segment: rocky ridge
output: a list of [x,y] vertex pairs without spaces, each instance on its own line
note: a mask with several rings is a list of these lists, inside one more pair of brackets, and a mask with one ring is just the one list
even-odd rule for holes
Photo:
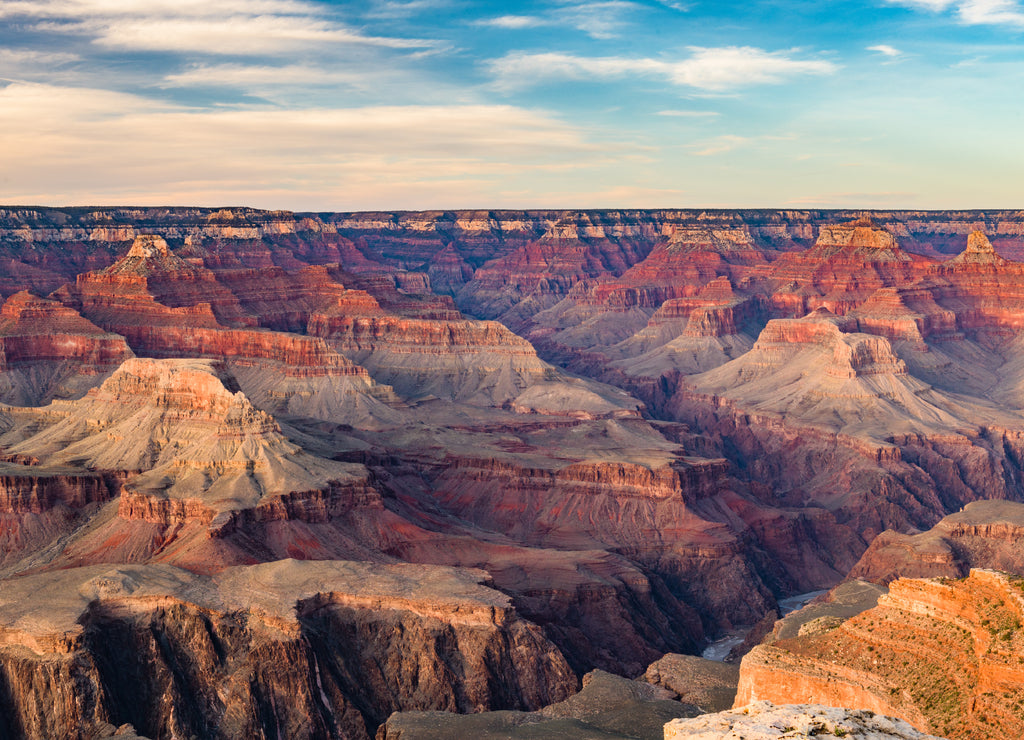
[[[559,653],[533,626],[519,619],[504,596],[482,585],[482,572],[420,566],[335,562],[286,561],[229,569],[209,578],[166,566],[93,566],[7,581],[0,603],[0,675],[4,677],[3,728],[14,736],[86,738],[105,725],[131,722],[140,733],[153,737],[197,735],[207,737],[372,737],[375,726],[393,710],[441,707],[462,712],[485,709],[532,709],[552,697],[569,696],[577,682]],[[452,640],[456,658],[465,662],[465,672],[455,676],[443,661],[423,653],[418,670],[395,660],[403,648]],[[55,596],[41,603],[37,596],[41,589]],[[49,707],[44,714],[34,710],[40,703]]]
[[877,606],[840,623],[823,623],[814,629],[801,628],[801,635],[754,648],[742,661],[737,707],[757,700],[780,701],[813,701],[839,706],[858,707],[902,718],[915,726],[953,738],[1009,737],[1019,734],[1024,726],[1024,713],[1019,700],[1024,675],[1020,668],[1020,626],[1024,611],[1019,577],[974,568],[965,580],[898,579],[891,584],[888,594],[880,596]]

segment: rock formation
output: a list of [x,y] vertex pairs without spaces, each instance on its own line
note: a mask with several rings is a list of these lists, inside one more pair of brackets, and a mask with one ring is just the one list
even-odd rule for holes
[[696,707],[674,701],[672,692],[637,681],[632,681],[600,671],[595,671],[584,676],[582,690],[564,701],[547,706],[535,712],[487,712],[468,716],[439,712],[400,712],[392,715],[378,731],[377,740],[459,740],[463,738],[530,738],[553,737],[582,740],[597,737],[613,740],[662,740],[665,722],[676,717],[690,717],[697,713]]
[[105,726],[129,723],[146,736],[368,738],[392,710],[438,708],[467,712],[489,709],[533,709],[552,699],[573,693],[577,681],[558,652],[535,627],[521,620],[503,595],[482,585],[485,573],[436,567],[327,561],[316,563],[289,561],[231,568],[209,578],[167,566],[95,566],[60,571],[8,581],[0,597],[0,674],[3,678],[0,721],[7,736],[88,738]]
[[928,531],[915,534],[902,534],[890,530],[877,536],[849,576],[883,584],[900,577],[932,577],[963,578],[974,568],[991,568],[1024,575],[1024,552],[1020,545],[1024,532],[1024,504],[1006,501],[976,501],[968,504],[960,511],[944,518]]
[[[0,211],[0,258],[11,262],[0,281],[3,357],[0,417],[0,588],[85,567],[183,568],[200,581],[243,566],[294,559],[485,569],[487,586],[505,594],[534,641],[522,651],[568,667],[570,684],[595,667],[635,677],[665,654],[697,652],[707,639],[763,621],[783,596],[832,587],[851,571],[884,581],[924,563],[924,575],[961,575],[990,557],[1014,568],[1012,516],[967,509],[928,535],[919,534],[978,498],[1024,501],[1024,267],[1008,258],[1024,254],[1021,214],[1007,212],[873,213],[738,211],[476,212],[296,214],[238,209],[9,209]],[[465,665],[493,677],[506,669],[507,636],[461,641],[450,620],[429,629],[408,614],[364,628],[317,621],[298,642],[264,652],[295,667],[284,689],[237,646],[274,631],[217,606],[178,595],[159,608],[102,599],[102,622],[144,659],[76,651],[74,666],[140,677],[138,693],[83,678],[83,713],[57,733],[103,734],[129,723],[142,735],[209,735],[215,725],[255,732],[276,717],[294,734],[329,735],[325,725],[292,726],[281,696],[327,697],[347,731],[369,733],[394,709],[536,708],[566,696],[561,678],[527,689],[522,667],[512,685],[490,678],[485,689],[467,688]],[[186,680],[176,628],[225,647],[216,660],[194,659],[220,678],[235,663],[257,675],[235,694],[246,709],[218,710],[211,685]],[[354,630],[374,644],[360,670],[327,659],[329,636]],[[766,649],[831,630],[842,616],[825,611],[791,635],[784,619]],[[173,718],[149,699],[166,689],[187,708]],[[144,661],[169,667],[147,685]],[[662,684],[678,679],[667,660],[656,670]],[[813,609],[847,610],[837,593]],[[144,706],[137,716],[88,707]],[[419,694],[411,674],[439,679]],[[429,656],[407,671],[403,651]],[[28,666],[6,652],[0,666]],[[52,686],[79,680],[65,672]]]
[[644,681],[670,690],[677,694],[682,702],[696,705],[702,712],[709,713],[724,711],[732,707],[735,700],[739,674],[739,666],[727,663],[712,661],[696,656],[668,654],[650,665],[643,676]]
[[747,740],[772,740],[776,738],[812,738],[826,736],[843,737],[859,740],[942,740],[936,737],[919,732],[904,721],[865,710],[847,710],[806,703],[776,706],[766,701],[760,701],[739,709],[688,719],[675,720],[667,724],[664,731],[664,740],[725,740],[729,738],[743,738]]
[[74,398],[98,384],[132,354],[123,337],[106,332],[77,313],[54,301],[36,297],[24,290],[8,298],[0,310],[0,400],[11,405],[40,405],[56,398]]
[[758,700],[810,702],[865,709],[902,718],[921,730],[936,732],[948,738],[1015,737],[1024,731],[1024,714],[1019,699],[1024,683],[1021,661],[1024,651],[1020,627],[1024,612],[1020,577],[975,568],[964,580],[898,579],[875,607],[845,621],[835,620],[810,629],[806,623],[799,635],[758,646],[743,659],[736,707]]

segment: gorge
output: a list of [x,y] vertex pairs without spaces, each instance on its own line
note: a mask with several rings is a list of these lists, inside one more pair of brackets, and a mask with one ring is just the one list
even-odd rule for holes
[[[0,221],[0,732],[12,737],[100,738],[126,726],[142,737],[383,738],[506,736],[549,725],[628,738],[630,717],[656,735],[667,721],[727,709],[731,680],[737,708],[754,701],[828,705],[895,716],[922,732],[953,738],[1007,737],[1024,731],[1020,590],[1024,552],[1024,211],[488,211],[302,214],[248,209],[3,207]],[[725,671],[686,661],[718,636],[760,624],[766,639]],[[831,592],[794,616],[775,622],[784,598],[818,590]],[[950,684],[906,681],[952,667],[967,676]]]

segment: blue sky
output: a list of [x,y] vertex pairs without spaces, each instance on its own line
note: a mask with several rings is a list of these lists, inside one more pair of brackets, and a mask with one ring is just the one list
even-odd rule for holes
[[369,0],[361,3],[302,0],[0,0],[0,202],[47,205],[241,205],[298,210],[677,207],[1024,208],[1024,7],[1015,0],[920,0],[705,2],[694,0],[540,0],[502,3],[453,0]]

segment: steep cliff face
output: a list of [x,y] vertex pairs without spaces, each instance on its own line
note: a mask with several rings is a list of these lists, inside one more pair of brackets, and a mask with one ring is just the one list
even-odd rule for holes
[[122,337],[106,332],[74,311],[54,301],[36,297],[23,291],[9,297],[0,310],[0,401],[15,405],[40,405],[56,398],[77,397],[100,382],[133,354]]
[[1024,599],[1018,578],[988,570],[972,570],[968,578],[959,581],[902,579],[893,582],[887,595],[880,597],[878,606],[839,624],[806,625],[800,636],[757,647],[743,659],[736,707],[758,700],[810,702],[865,709],[902,718],[919,728],[951,738],[1014,737],[1024,731],[1024,714],[1018,702],[1024,679],[1020,625],[1024,614]]
[[877,536],[849,576],[884,584],[898,577],[937,577],[958,578],[967,576],[971,568],[992,568],[1014,573],[1024,573],[1024,552],[1019,545],[1024,533],[1024,504],[1007,501],[976,501],[968,504],[960,511],[945,517],[928,531],[915,534],[903,534],[893,531],[884,532]]
[[55,469],[26,464],[3,462],[0,466],[0,569],[18,562],[27,553],[39,551],[59,538],[67,536],[96,513],[97,509],[116,495],[118,486],[116,480],[111,477],[72,468]]
[[273,564],[228,569],[212,579],[165,566],[94,566],[8,581],[0,601],[0,701],[7,730],[20,736],[89,738],[100,725],[129,723],[148,737],[367,738],[396,709],[444,709],[463,712],[490,709],[535,709],[553,697],[561,699],[575,691],[577,681],[559,653],[535,628],[519,618],[504,596],[481,584],[484,573],[438,567],[357,563],[281,561]]
[[[744,511],[733,496],[724,461],[694,460],[660,468],[636,463],[581,462],[553,469],[523,468],[508,461],[454,459],[432,479],[433,495],[447,510],[487,529],[503,532],[529,545],[579,549],[612,549],[627,556],[666,583],[676,598],[693,608],[710,631],[730,621],[737,624],[753,623],[772,606],[769,586],[780,574],[753,552],[748,539],[753,533],[748,530],[741,535],[721,518],[720,507],[735,506],[734,516],[751,521],[766,514],[755,505]],[[648,663],[658,656],[645,651],[641,653]],[[631,663],[633,671],[644,666]]]

